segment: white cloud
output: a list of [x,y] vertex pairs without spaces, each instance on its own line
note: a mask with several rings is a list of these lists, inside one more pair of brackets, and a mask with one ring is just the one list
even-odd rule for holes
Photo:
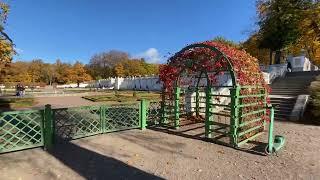
[[160,63],[161,59],[160,55],[157,49],[155,48],[150,48],[145,51],[136,55],[135,57],[140,58],[144,58],[147,62],[152,63]]

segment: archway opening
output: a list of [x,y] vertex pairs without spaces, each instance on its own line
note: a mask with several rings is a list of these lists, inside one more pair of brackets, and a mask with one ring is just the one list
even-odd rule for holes
[[233,146],[239,146],[253,139],[261,134],[265,127],[265,122],[267,118],[267,112],[266,108],[267,100],[268,88],[261,73],[256,59],[247,54],[243,51],[215,42],[206,42],[190,45],[184,48],[169,59],[167,64],[160,69],[160,78],[163,83],[161,125],[178,129],[184,126],[196,123],[200,123],[204,124],[203,133],[199,133],[200,137],[212,139],[217,142]]

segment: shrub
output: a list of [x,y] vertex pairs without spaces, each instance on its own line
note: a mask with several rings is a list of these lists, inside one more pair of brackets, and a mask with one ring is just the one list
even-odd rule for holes
[[320,120],[320,76],[318,76],[315,81],[312,82],[309,89],[310,89],[311,96],[310,107],[311,108],[310,110],[313,116],[318,120]]

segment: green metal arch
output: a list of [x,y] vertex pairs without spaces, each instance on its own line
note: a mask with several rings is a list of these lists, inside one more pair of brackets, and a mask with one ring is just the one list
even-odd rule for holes
[[[222,56],[227,62],[227,66],[228,70],[230,73],[232,81],[232,86],[235,88],[237,85],[238,84],[236,80],[236,75],[232,64],[229,58],[222,52],[218,49],[216,47],[200,43],[198,43],[196,44],[188,45],[178,52],[172,57],[169,59],[173,59],[186,51],[190,50],[194,48],[205,48],[210,49],[210,50],[215,52],[218,53],[219,57]],[[208,73],[206,72],[202,72],[206,74],[208,81]],[[178,84],[176,83],[175,83],[176,85]],[[170,61],[169,64],[170,66]],[[208,83],[209,85],[209,82]]]

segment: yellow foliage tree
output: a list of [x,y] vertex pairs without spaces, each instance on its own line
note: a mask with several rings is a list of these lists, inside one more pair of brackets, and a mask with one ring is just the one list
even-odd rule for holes
[[116,76],[120,77],[124,77],[125,75],[125,71],[124,67],[122,63],[118,63],[115,67],[114,69]]
[[29,63],[25,62],[18,61],[18,62],[13,63],[6,67],[6,74],[1,80],[2,82],[7,83],[15,83],[20,82],[24,84],[28,84],[32,82],[32,77],[28,70]]
[[89,75],[84,67],[84,65],[79,62],[76,62],[73,66],[72,68],[67,69],[67,74],[68,82],[72,82],[77,83],[77,84],[79,88],[79,84],[83,82],[92,80],[92,77]]
[[0,2],[0,71],[2,71],[7,64],[11,62],[12,58],[15,53],[14,46],[12,41],[8,35],[4,32],[4,26],[6,22],[8,13],[9,13],[9,6],[5,3],[4,2]]
[[301,35],[299,39],[298,39],[296,43],[292,44],[288,47],[288,51],[294,55],[299,55],[301,54],[301,50],[304,50],[311,61],[313,61],[315,64],[320,65],[320,3],[315,3],[313,7],[304,11],[303,12],[304,20],[300,22],[299,30]]
[[258,37],[255,33],[254,35],[250,36],[248,40],[247,40],[243,43],[242,44],[242,48],[252,56],[257,58],[260,64],[262,64],[266,65],[271,64],[272,62],[270,63],[270,57],[272,54],[270,55],[270,51],[269,49],[259,48]]

